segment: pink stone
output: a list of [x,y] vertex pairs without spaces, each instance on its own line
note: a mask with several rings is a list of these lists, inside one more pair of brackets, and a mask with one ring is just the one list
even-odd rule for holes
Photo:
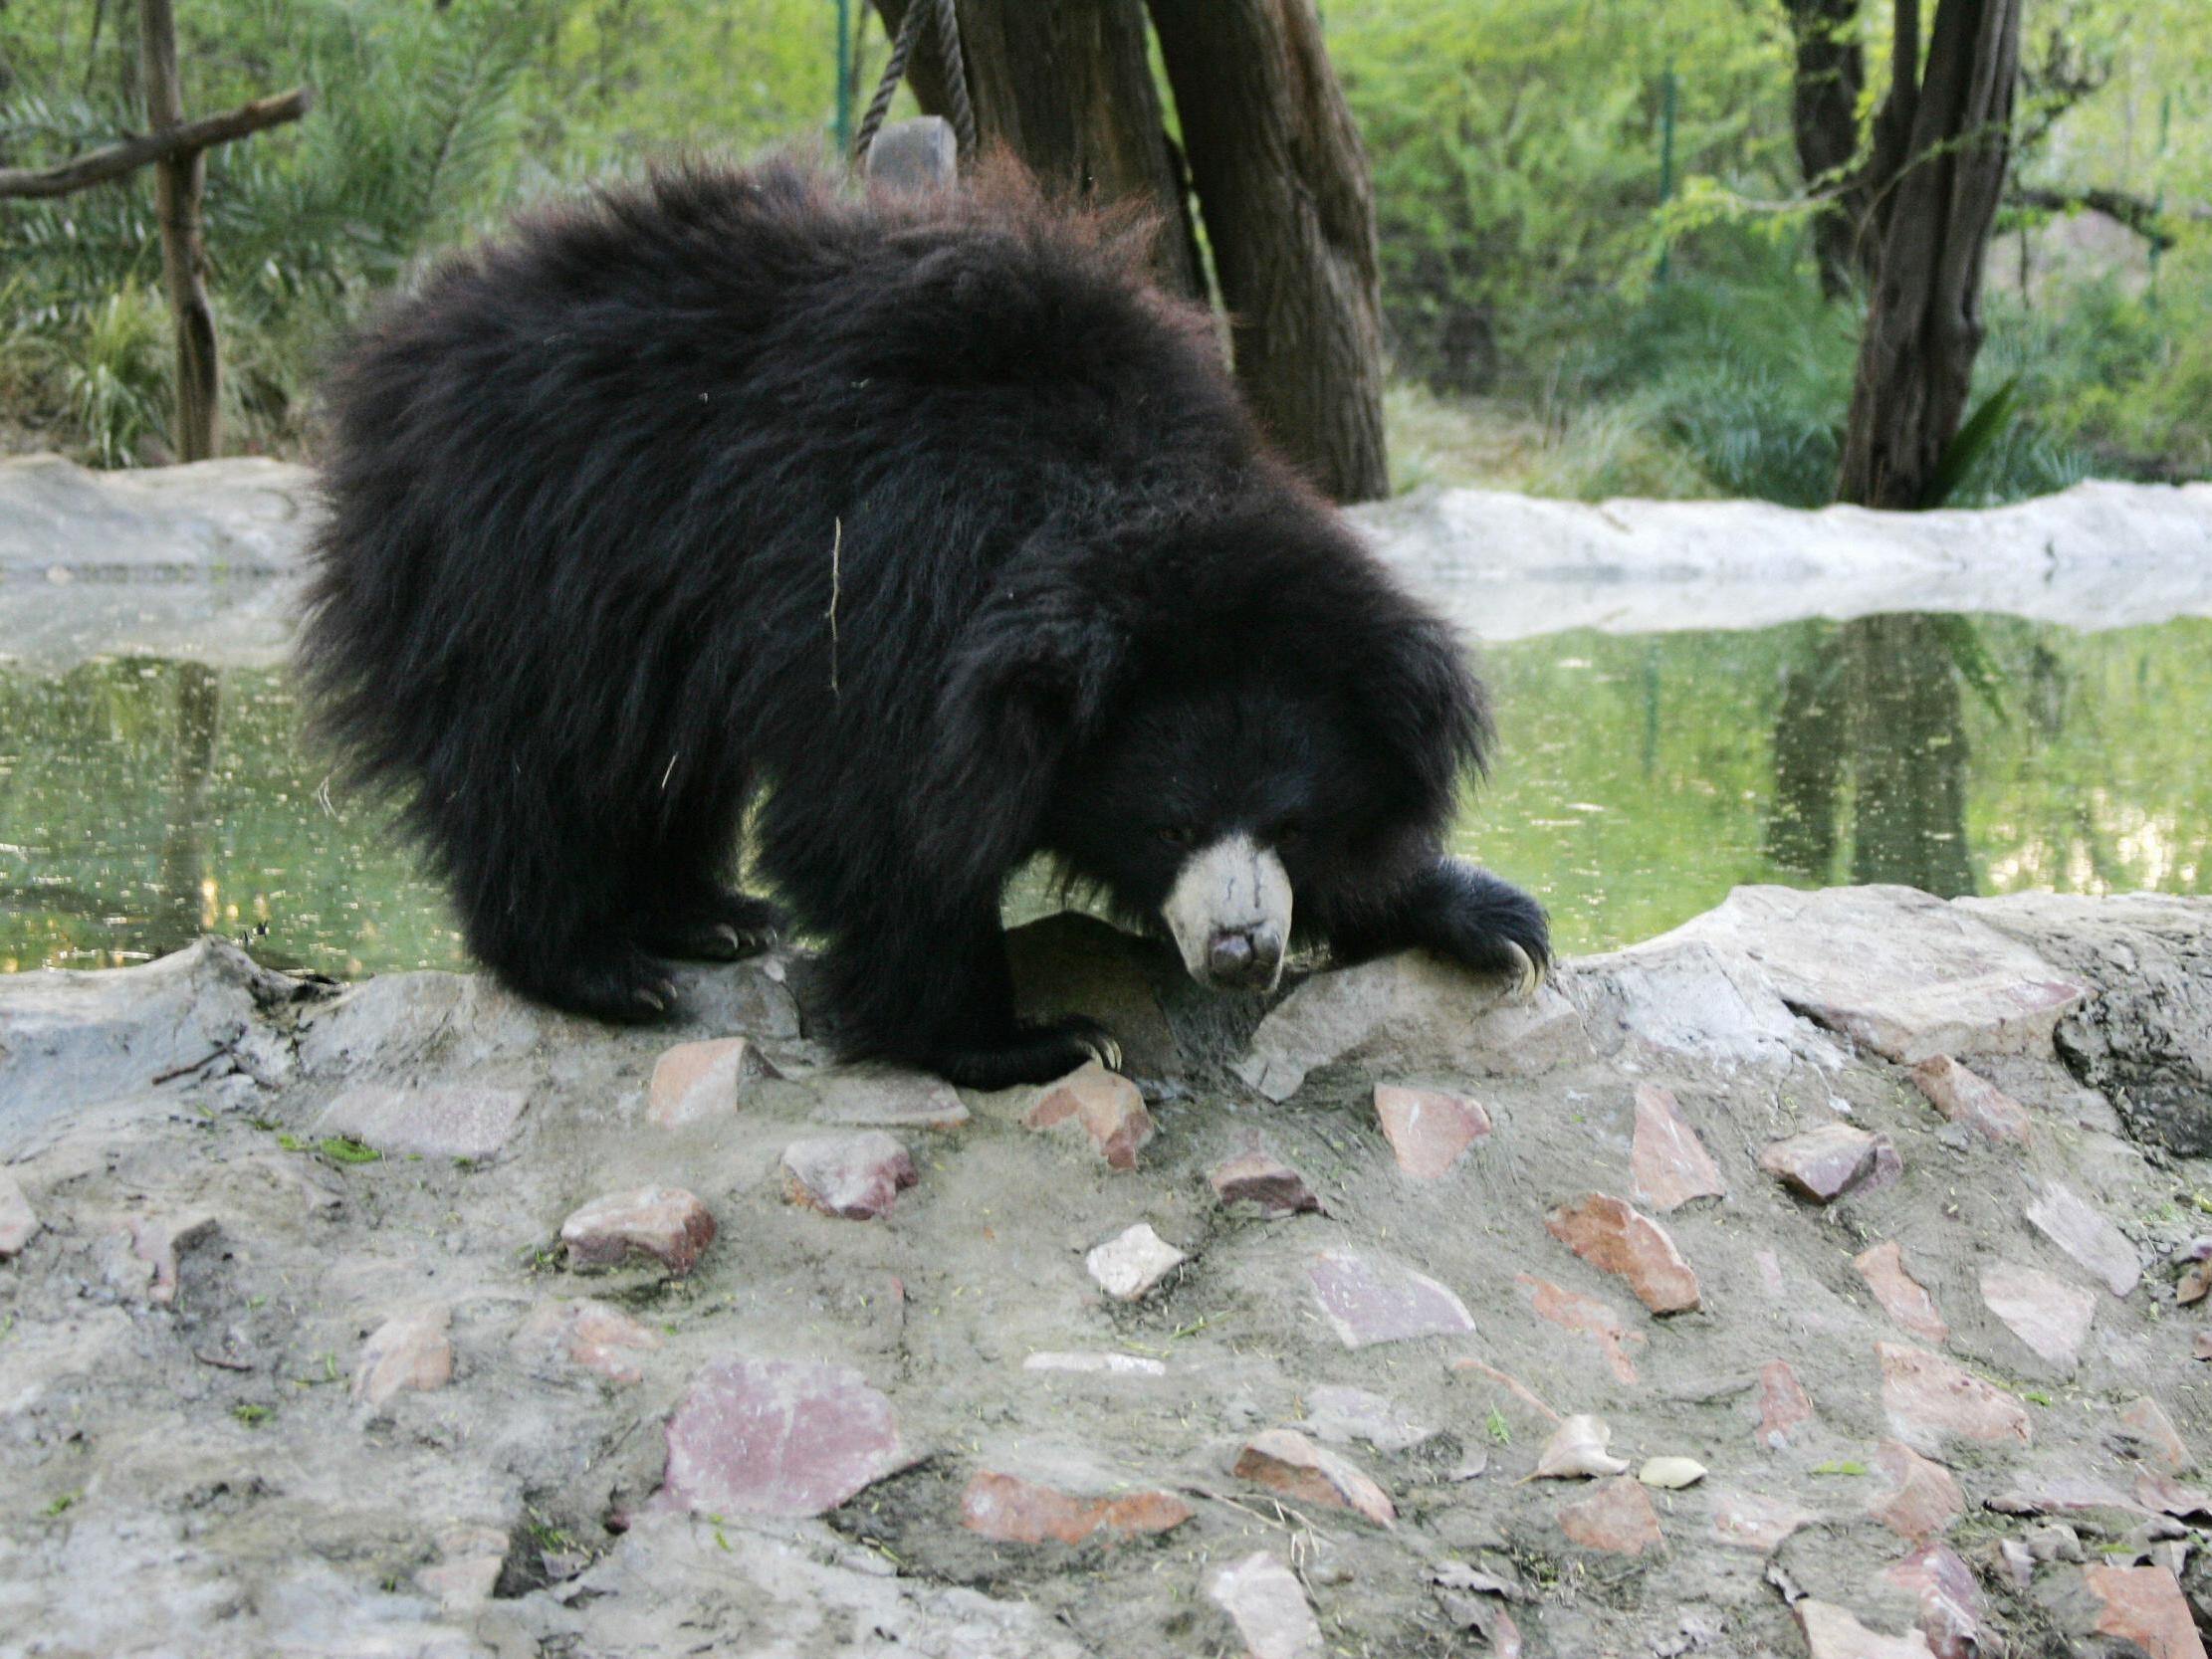
[[1504,1389],[1547,1421],[1555,1424],[1561,1422],[1561,1415],[1533,1389],[1512,1375],[1476,1357],[1462,1356],[1451,1360],[1451,1369],[1476,1374]]
[[1716,1541],[1725,1546],[1764,1554],[1776,1549],[1791,1533],[1820,1519],[1812,1512],[1787,1502],[1747,1493],[1720,1493],[1714,1498],[1713,1531]]
[[1664,1214],[1698,1198],[1725,1196],[1725,1185],[1715,1164],[1692,1129],[1682,1117],[1675,1096],[1664,1087],[1639,1083],[1635,1092],[1635,1128],[1631,1161],[1636,1199]]
[[1232,1470],[1238,1478],[1266,1486],[1297,1501],[1323,1507],[1349,1510],[1382,1527],[1395,1525],[1395,1508],[1384,1491],[1349,1459],[1315,1444],[1303,1434],[1287,1429],[1269,1429],[1253,1437],[1243,1448]]
[[1887,1489],[1869,1504],[1867,1513],[1906,1540],[1917,1543],[1945,1530],[1963,1511],[1963,1501],[1957,1483],[1947,1470],[1896,1440],[1884,1440],[1877,1450],[1875,1461]]
[[1978,1278],[1984,1304],[2037,1355],[2068,1372],[2074,1368],[2096,1313],[2096,1293],[2037,1270],[2004,1261],[1983,1267]]
[[4,1167],[0,1167],[0,1261],[17,1256],[39,1230],[41,1224],[19,1183]]
[[2134,1247],[2105,1216],[2064,1184],[2052,1180],[2027,1207],[2026,1214],[2031,1223],[2101,1282],[2115,1297],[2126,1298],[2140,1280],[2140,1264]]
[[680,1508],[713,1513],[805,1517],[826,1514],[901,1465],[902,1456],[890,1402],[857,1373],[841,1366],[787,1360],[731,1358],[709,1365],[696,1376],[667,1423],[666,1499]]
[[573,1266],[596,1267],[618,1264],[634,1251],[658,1259],[672,1276],[681,1276],[693,1266],[717,1232],[711,1215],[694,1195],[682,1188],[650,1186],[598,1198],[569,1215],[559,1233]]
[[2119,1420],[2128,1435],[2138,1446],[2144,1459],[2160,1472],[2169,1475],[2186,1473],[2193,1466],[2193,1459],[2170,1418],[2157,1401],[2147,1395],[2136,1395],[2127,1401],[2118,1412]]
[[1877,1343],[1876,1349],[1881,1372],[1883,1407],[1899,1438],[1924,1450],[1937,1450],[1946,1435],[1982,1442],[2031,1442],[2032,1432],[2029,1416],[2017,1400],[1939,1355],[1903,1345]]
[[1440,1179],[1469,1145],[1491,1134],[1491,1122],[1485,1109],[1474,1100],[1445,1092],[1399,1085],[1378,1084],[1373,1091],[1373,1106],[1402,1170],[1422,1180]]
[[499,1151],[512,1137],[530,1103],[522,1091],[467,1085],[440,1085],[403,1089],[360,1083],[347,1088],[332,1101],[314,1126],[317,1136],[348,1138],[386,1153],[485,1159]]
[[974,1475],[963,1493],[961,1515],[964,1528],[995,1541],[1035,1545],[1049,1540],[1076,1546],[1096,1534],[1104,1534],[1108,1544],[1136,1536],[1164,1533],[1192,1519],[1194,1512],[1181,1498],[1164,1491],[1143,1491],[1109,1498],[1076,1496],[1000,1472],[985,1470]]
[[1304,1175],[1266,1150],[1255,1147],[1220,1163],[1208,1178],[1219,1202],[1225,1205],[1241,1202],[1254,1203],[1262,1216],[1273,1218],[1304,1212],[1321,1212],[1323,1206]]
[[1911,1074],[1915,1086],[1946,1120],[1971,1128],[1991,1143],[2026,1143],[2031,1121],[2025,1109],[2002,1091],[1948,1055],[1938,1055],[1913,1066]]
[[1309,1270],[1310,1287],[1322,1314],[1347,1348],[1436,1336],[1463,1334],[1475,1328],[1461,1300],[1438,1282],[1389,1259],[1372,1257],[1346,1249],[1320,1251]]
[[1620,1199],[1593,1192],[1573,1204],[1555,1208],[1546,1218],[1547,1230],[1595,1267],[1624,1276],[1649,1310],[1660,1315],[1695,1310],[1701,1305],[1698,1281],[1663,1228]]
[[656,1061],[648,1092],[647,1118],[657,1128],[670,1129],[729,1117],[741,1108],[749,1085],[757,1079],[775,1075],[748,1038],[738,1037],[682,1044],[668,1049]]
[[855,1127],[939,1131],[961,1128],[971,1121],[969,1110],[949,1084],[929,1074],[876,1066],[840,1068],[812,1079],[819,1103],[810,1115],[818,1123]]
[[1266,1553],[1259,1551],[1220,1570],[1209,1583],[1208,1594],[1231,1619],[1250,1659],[1321,1659],[1324,1651],[1320,1629],[1297,1576]]
[[1649,1340],[1644,1333],[1627,1330],[1610,1306],[1565,1290],[1526,1273],[1516,1275],[1516,1282],[1530,1292],[1533,1308],[1540,1316],[1571,1331],[1586,1333],[1595,1338],[1613,1375],[1622,1383],[1634,1385],[1639,1377],[1626,1349],[1628,1343],[1643,1345]]
[[1918,1628],[1908,1631],[1903,1637],[1890,1637],[1869,1629],[1844,1609],[1808,1597],[1795,1603],[1792,1609],[1811,1651],[1812,1659],[1934,1659],[1929,1646]]
[[2197,1360],[2212,1359],[2212,1331],[2199,1331],[2193,1339],[2192,1357]]
[[1039,1131],[1071,1123],[1081,1128],[1111,1168],[1134,1168],[1139,1150],[1152,1137],[1155,1128],[1136,1085],[1093,1061],[1046,1089],[1021,1120],[1026,1128]]
[[2136,1502],[2110,1483],[2097,1478],[2060,1476],[2037,1478],[1985,1500],[1985,1507],[1996,1513],[2017,1515],[2102,1509],[2125,1511],[2146,1510],[2149,1506]]
[[1797,1426],[1812,1420],[1814,1413],[1812,1403],[1787,1361],[1774,1360],[1761,1367],[1760,1378],[1758,1441],[1770,1450],[1780,1450],[1793,1441]]
[[524,1363],[549,1369],[557,1361],[570,1364],[620,1384],[635,1384],[643,1379],[635,1356],[661,1348],[662,1337],[602,1301],[582,1300],[542,1304],[524,1321],[513,1339],[513,1349]]
[[181,1255],[214,1237],[220,1226],[213,1218],[201,1216],[181,1223],[150,1217],[132,1217],[127,1224],[131,1256],[146,1267],[147,1276],[142,1295],[157,1306],[171,1306],[180,1290]]
[[1633,1555],[1659,1545],[1661,1538],[1655,1513],[1643,1486],[1632,1476],[1623,1476],[1598,1484],[1589,1497],[1566,1505],[1558,1513],[1559,1526],[1570,1540],[1586,1549]]
[[2132,1643],[2151,1659],[2205,1659],[2205,1649],[2195,1627],[2188,1604],[2172,1572],[2161,1566],[2122,1567],[2090,1566],[2083,1568],[2083,1580],[2101,1605],[2096,1631]]
[[1802,1196],[1826,1205],[1865,1181],[1875,1173],[1878,1138],[1854,1126],[1838,1121],[1770,1144],[1758,1155],[1758,1167],[1778,1177]]
[[2212,1496],[2199,1489],[2186,1488],[2167,1476],[2147,1471],[2137,1476],[2134,1491],[2136,1505],[2146,1511],[2186,1520],[2212,1520]]
[[1936,1659],[1980,1659],[1982,1599],[1974,1572],[1958,1555],[1945,1545],[1929,1542],[1883,1569],[1882,1578],[1915,1597],[1919,1608],[1916,1624]]
[[1779,1300],[1785,1295],[1787,1287],[1778,1254],[1770,1249],[1760,1249],[1756,1254],[1755,1259],[1759,1268],[1764,1289],[1770,1298]]
[[448,1307],[440,1305],[420,1309],[389,1319],[369,1337],[363,1347],[351,1383],[351,1397],[374,1408],[383,1406],[401,1390],[436,1390],[451,1380],[455,1361],[450,1341],[451,1313]]
[[895,1138],[880,1130],[804,1138],[788,1145],[780,1161],[784,1199],[829,1216],[856,1220],[877,1219],[889,1214],[898,1190],[914,1184],[917,1178],[909,1152]]
[[1927,1291],[1908,1274],[1902,1264],[1900,1246],[1894,1241],[1887,1241],[1859,1254],[1853,1263],[1885,1313],[1904,1330],[1926,1342],[1939,1346],[1947,1340],[1950,1331],[1939,1315]]

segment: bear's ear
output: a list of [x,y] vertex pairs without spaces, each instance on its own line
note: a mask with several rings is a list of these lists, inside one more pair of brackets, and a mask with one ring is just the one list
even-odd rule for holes
[[934,711],[930,752],[924,757],[913,834],[924,869],[975,888],[996,883],[1029,851],[1064,755],[1097,730],[1126,649],[1119,629],[1069,589],[1004,591],[964,625]]
[[1492,732],[1485,695],[1472,670],[1466,649],[1441,620],[1419,613],[1400,616],[1373,636],[1370,649],[1353,655],[1350,692],[1359,716],[1362,737],[1372,742],[1398,790],[1405,815],[1430,830],[1441,830],[1456,810],[1458,785],[1463,771],[1484,771]]

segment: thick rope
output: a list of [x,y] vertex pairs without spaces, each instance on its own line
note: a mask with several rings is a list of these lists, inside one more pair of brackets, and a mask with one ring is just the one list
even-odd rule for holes
[[909,0],[897,36],[874,95],[856,131],[853,148],[854,166],[863,166],[909,64],[926,10],[934,20],[938,51],[945,67],[949,113],[963,161],[973,158],[977,137],[974,112],[967,84],[955,0]]

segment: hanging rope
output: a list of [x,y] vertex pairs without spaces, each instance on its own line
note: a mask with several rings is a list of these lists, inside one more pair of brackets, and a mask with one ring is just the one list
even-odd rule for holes
[[853,165],[862,167],[909,64],[926,11],[933,18],[938,53],[944,67],[949,114],[963,162],[973,158],[977,143],[975,117],[967,84],[955,0],[909,0],[877,89],[864,114],[854,140]]

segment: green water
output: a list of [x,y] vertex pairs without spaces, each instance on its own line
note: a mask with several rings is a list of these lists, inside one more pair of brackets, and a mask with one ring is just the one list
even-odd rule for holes
[[[1494,777],[1468,805],[1458,848],[1542,896],[1565,949],[1584,952],[1652,935],[1711,906],[1738,882],[1897,881],[1943,894],[2025,890],[2212,892],[2212,622],[2079,633],[2002,618],[1903,615],[1742,632],[1551,636],[1486,651],[1503,739]],[[324,768],[297,744],[298,709],[281,673],[141,660],[92,662],[54,680],[0,670],[0,968],[91,966],[144,959],[209,929],[240,936],[264,960],[345,974],[466,961],[448,910],[375,808],[321,796]]]

